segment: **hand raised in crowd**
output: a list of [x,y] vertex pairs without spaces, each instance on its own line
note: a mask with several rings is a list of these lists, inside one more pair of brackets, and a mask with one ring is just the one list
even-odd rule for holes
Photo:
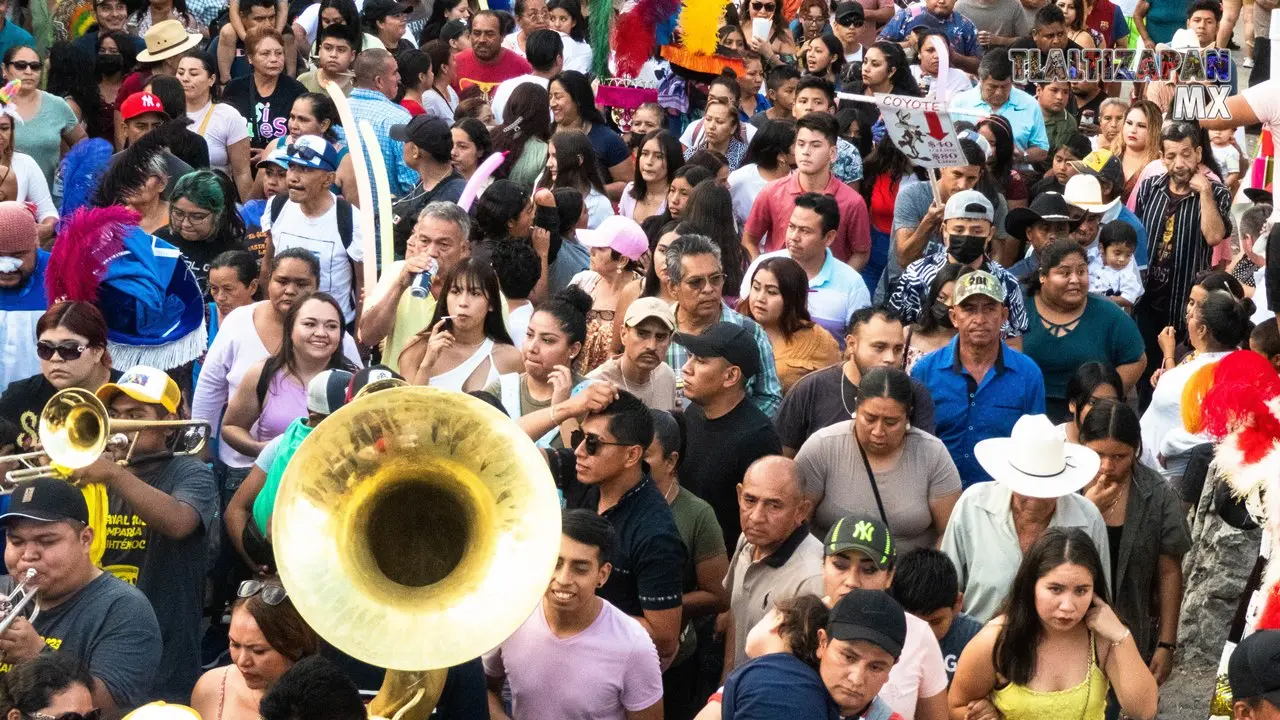
[[75,471],[73,477],[77,486],[94,483],[98,483],[109,486],[121,469],[112,451],[106,451],[93,462]]
[[761,39],[756,37],[752,37],[746,42],[752,51],[760,55],[763,60],[767,61],[775,57],[771,43],[766,39]]
[[450,318],[446,317],[438,321],[432,329],[423,358],[418,369],[422,371],[429,371],[437,362],[441,353],[454,345],[455,339],[451,331],[447,329]]
[[1165,358],[1169,358],[1173,357],[1176,349],[1176,337],[1174,328],[1170,326],[1166,326],[1157,336],[1157,341],[1162,353]]
[[1121,484],[1113,481],[1100,471],[1098,475],[1085,489],[1085,496],[1097,507],[1099,511],[1104,513],[1111,509],[1118,502],[1123,488]]
[[1203,193],[1212,189],[1211,183],[1203,173],[1198,170],[1192,173],[1189,183],[1192,190],[1198,193]]
[[944,210],[944,206],[935,201],[931,205],[923,217],[920,224],[920,228],[927,232],[931,232],[940,226],[943,216]]
[[1091,609],[1086,613],[1085,619],[1087,627],[1108,644],[1116,644],[1124,640],[1129,633],[1128,629],[1110,606],[1095,595],[1091,605]]
[[965,720],[1002,720],[1002,715],[988,699],[981,699],[970,702],[966,709]]
[[411,283],[414,277],[419,273],[428,272],[433,275],[437,273],[438,269],[438,264],[435,258],[425,255],[420,254],[411,256],[406,258],[398,281],[403,288],[407,288]]
[[618,397],[618,387],[611,382],[603,380],[594,380],[578,394],[570,398],[561,405],[567,418],[581,418],[588,415],[600,412]]
[[17,617],[0,637],[0,651],[6,662],[13,662],[30,659],[39,656],[45,647],[44,639],[36,632],[32,624],[24,617]]
[[567,401],[570,397],[573,387],[572,373],[570,368],[562,365],[556,365],[548,375],[548,381],[552,386],[552,404],[559,404]]

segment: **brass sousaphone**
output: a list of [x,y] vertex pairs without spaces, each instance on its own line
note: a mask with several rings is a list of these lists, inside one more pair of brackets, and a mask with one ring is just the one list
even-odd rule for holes
[[482,401],[460,393],[425,387],[396,387],[358,398],[321,422],[300,446],[284,472],[272,517],[273,547],[281,578],[300,614],[326,641],[355,658],[390,671],[380,693],[369,708],[371,715],[392,718],[426,718],[438,700],[447,668],[471,660],[501,643],[527,618],[545,592],[559,552],[560,500],[542,454],[514,422]]

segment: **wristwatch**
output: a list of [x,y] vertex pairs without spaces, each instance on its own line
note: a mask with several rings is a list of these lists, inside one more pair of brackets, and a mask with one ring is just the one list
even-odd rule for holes
[[1157,649],[1167,649],[1171,651],[1176,651],[1177,647],[1176,643],[1173,643],[1161,641],[1157,643]]

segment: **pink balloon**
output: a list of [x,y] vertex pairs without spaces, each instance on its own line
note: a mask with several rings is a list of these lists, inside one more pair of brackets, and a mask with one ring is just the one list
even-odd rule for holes
[[495,152],[486,158],[478,167],[464,188],[457,204],[464,210],[469,211],[481,188],[501,165],[505,158],[507,152]]

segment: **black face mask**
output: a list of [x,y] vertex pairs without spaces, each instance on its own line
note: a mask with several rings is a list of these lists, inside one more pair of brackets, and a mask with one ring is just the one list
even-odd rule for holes
[[119,54],[98,54],[96,61],[96,69],[99,75],[113,75],[123,70],[123,57]]
[[949,329],[955,329],[949,314],[950,307],[940,301],[936,301],[930,309],[930,313],[936,325],[943,328]]
[[987,237],[968,235],[958,235],[954,234],[949,237],[948,253],[959,263],[965,265],[973,262],[983,255],[987,241]]

